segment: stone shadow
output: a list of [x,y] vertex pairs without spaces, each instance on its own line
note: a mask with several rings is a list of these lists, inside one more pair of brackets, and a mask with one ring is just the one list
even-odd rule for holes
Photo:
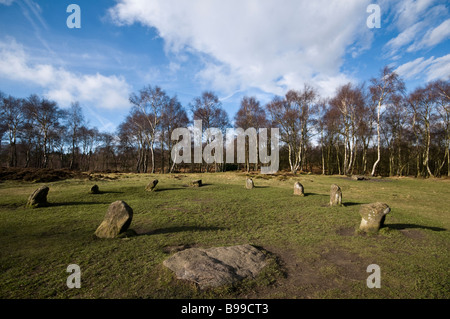
[[96,193],[89,193],[90,195],[94,195],[109,194],[122,194],[125,192],[117,191],[99,191]]
[[330,195],[319,194],[317,193],[306,192],[304,194],[305,197],[310,196],[319,196],[326,197]]
[[352,202],[344,202],[343,205],[344,206],[346,207],[351,206],[363,205],[362,203]]
[[427,226],[412,224],[385,224],[385,227],[387,227],[391,229],[401,230],[410,229],[425,229],[435,231],[446,231],[448,230],[444,228]]
[[108,204],[110,204],[110,202],[75,202],[71,201],[73,202],[53,202],[49,203],[44,207],[51,207],[68,206],[72,206],[89,205]]
[[185,188],[180,187],[178,188],[158,188],[152,191],[155,192],[160,192],[169,191],[182,190]]
[[171,227],[152,230],[151,231],[137,232],[138,236],[151,235],[166,234],[170,233],[185,232],[206,231],[211,231],[226,230],[227,228],[211,226],[210,227],[188,226],[178,226],[176,227]]

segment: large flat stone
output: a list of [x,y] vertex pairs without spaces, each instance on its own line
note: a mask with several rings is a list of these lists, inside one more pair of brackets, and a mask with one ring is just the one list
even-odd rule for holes
[[177,253],[165,260],[163,264],[174,272],[177,278],[194,282],[198,284],[200,288],[218,287],[222,285],[231,284],[246,278],[253,278],[267,265],[265,254],[253,246],[247,244],[238,246],[210,248],[210,249],[191,248]]

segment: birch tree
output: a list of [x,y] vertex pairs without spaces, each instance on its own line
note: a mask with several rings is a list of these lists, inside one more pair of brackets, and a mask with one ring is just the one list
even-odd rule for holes
[[377,129],[377,159],[374,164],[372,168],[371,176],[375,175],[377,167],[381,159],[381,121],[382,109],[385,103],[391,99],[394,94],[403,93],[405,89],[404,83],[396,73],[386,66],[381,72],[379,78],[371,78],[371,85],[369,88],[371,96],[372,105],[377,111],[376,125]]

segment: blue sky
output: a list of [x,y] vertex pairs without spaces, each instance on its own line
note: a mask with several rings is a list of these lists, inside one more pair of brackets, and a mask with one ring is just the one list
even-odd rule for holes
[[[435,79],[450,79],[450,9],[447,1],[429,0],[376,1],[364,0],[319,0],[315,1],[291,0],[124,0],[110,1],[0,0],[0,91],[18,97],[28,97],[32,92],[54,100],[63,108],[79,100],[90,125],[112,133],[130,111],[128,95],[147,85],[159,85],[170,95],[176,95],[185,107],[205,90],[215,91],[232,119],[244,95],[256,96],[264,106],[275,95],[282,95],[289,89],[301,89],[305,83],[315,86],[323,97],[331,96],[339,86],[350,82],[359,83],[377,75],[383,66],[390,65],[403,77],[409,90]],[[67,8],[73,2],[81,7],[81,29],[71,29],[66,26]],[[370,29],[365,22],[370,14],[365,11],[370,3],[378,4],[381,10],[381,28]]]

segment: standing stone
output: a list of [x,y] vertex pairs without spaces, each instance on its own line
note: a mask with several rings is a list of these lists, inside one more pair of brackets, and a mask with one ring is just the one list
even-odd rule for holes
[[120,234],[126,232],[131,223],[133,215],[133,210],[123,201],[116,201],[110,205],[105,216],[103,221],[94,233],[99,238],[115,238]]
[[47,197],[49,191],[49,187],[45,186],[43,186],[37,189],[29,196],[28,201],[26,206],[32,208],[36,208],[41,207],[48,206]]
[[379,202],[374,203],[361,205],[359,212],[362,218],[360,226],[360,230],[367,232],[377,232],[380,228],[384,226],[385,216],[389,213],[391,209],[387,204]]
[[93,185],[90,191],[91,194],[100,194],[100,191],[98,185],[94,185],[94,187]]
[[333,184],[332,186],[331,184],[330,202],[330,206],[341,206],[342,204],[342,192],[339,186],[335,184]]
[[299,182],[296,182],[294,185],[294,195],[304,196],[304,189],[303,185]]
[[247,178],[246,183],[246,188],[249,189],[253,189],[254,187],[254,183],[252,179],[251,178]]
[[194,180],[196,181],[192,181],[190,185],[192,187],[201,187],[202,185],[202,180]]
[[158,183],[158,180],[156,179],[154,180],[147,185],[145,189],[147,191],[153,191]]

